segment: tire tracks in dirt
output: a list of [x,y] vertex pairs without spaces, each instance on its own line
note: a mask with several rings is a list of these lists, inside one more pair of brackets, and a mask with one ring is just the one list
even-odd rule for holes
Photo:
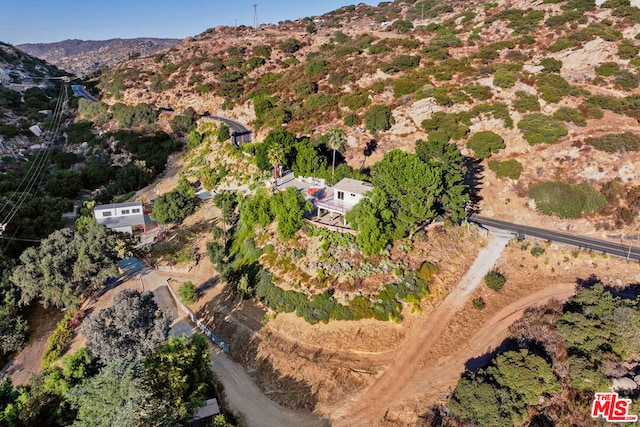
[[480,251],[471,267],[455,288],[424,322],[423,326],[405,340],[392,364],[369,388],[346,404],[332,415],[333,425],[338,426],[371,426],[375,420],[383,418],[389,405],[389,400],[400,394],[420,367],[422,361],[433,345],[446,330],[452,318],[464,305],[468,297],[496,263],[500,256],[510,237],[491,235],[487,245]]

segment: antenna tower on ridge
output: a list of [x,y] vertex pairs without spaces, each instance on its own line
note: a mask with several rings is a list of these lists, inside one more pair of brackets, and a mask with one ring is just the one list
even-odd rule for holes
[[254,16],[253,25],[256,30],[258,27],[258,21],[257,8],[257,4],[253,4],[254,14]]

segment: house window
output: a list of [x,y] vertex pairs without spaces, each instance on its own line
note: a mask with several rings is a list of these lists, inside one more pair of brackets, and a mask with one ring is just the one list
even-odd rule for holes
[[126,215],[130,214],[130,210],[126,209],[121,211],[121,215]]
[[137,214],[135,213],[140,213],[140,209],[138,208],[134,208],[136,209],[132,209],[132,213]]
[[108,217],[112,215],[112,212],[110,211],[104,211],[102,214],[103,217]]
[[337,198],[340,200],[344,200],[344,192],[340,191],[338,191],[337,194]]

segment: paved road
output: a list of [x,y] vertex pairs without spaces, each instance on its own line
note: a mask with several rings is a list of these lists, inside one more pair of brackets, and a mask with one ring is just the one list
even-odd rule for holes
[[234,139],[234,144],[237,145],[244,143],[252,143],[252,133],[250,129],[243,124],[234,120],[227,118],[219,116],[211,115],[208,113],[206,113],[201,116],[205,117],[209,117],[213,119],[221,121],[231,128],[232,132],[232,136]]
[[540,238],[551,241],[580,247],[630,260],[640,260],[640,248],[621,242],[614,242],[550,230],[532,227],[481,216],[472,216],[471,221],[485,227],[492,227],[510,231],[514,233],[532,237]]
[[89,100],[94,102],[98,102],[98,99],[97,99],[87,92],[86,91],[84,86],[82,85],[71,85],[72,90],[76,96],[82,97]]

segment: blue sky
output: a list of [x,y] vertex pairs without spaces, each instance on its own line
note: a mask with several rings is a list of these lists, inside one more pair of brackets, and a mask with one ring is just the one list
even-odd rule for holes
[[[220,25],[253,25],[253,4],[257,4],[258,23],[274,23],[322,14],[350,4],[358,4],[362,1],[336,0],[208,0],[87,0],[83,1],[57,0],[0,0],[0,41],[13,44],[62,41],[66,39],[103,40],[113,38],[155,37],[168,38],[182,38],[199,34],[210,28]],[[377,5],[378,1],[363,1],[369,5]]]

